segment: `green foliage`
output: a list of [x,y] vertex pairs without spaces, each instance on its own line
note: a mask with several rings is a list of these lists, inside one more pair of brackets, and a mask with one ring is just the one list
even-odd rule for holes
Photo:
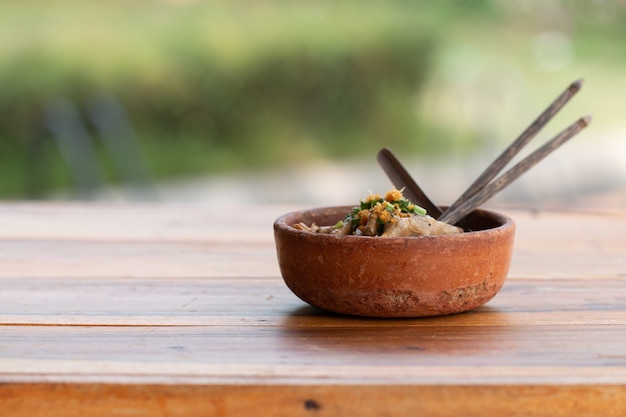
[[[350,157],[371,154],[383,146],[430,155],[453,151],[460,155],[476,148],[488,138],[509,138],[550,98],[554,87],[583,75],[595,84],[586,90],[587,102],[602,103],[602,116],[620,120],[620,74],[626,58],[621,46],[626,8],[619,2],[477,0],[424,0],[264,1],[242,0],[181,1],[119,0],[93,3],[75,0],[0,1],[0,197],[38,194],[71,184],[68,164],[43,123],[43,108],[53,99],[64,96],[83,110],[94,94],[105,92],[117,98],[132,120],[150,169],[159,178],[286,163],[299,163],[315,157]],[[564,35],[573,51],[569,68],[546,74],[533,54],[538,34],[553,31]],[[91,126],[100,163],[108,181],[120,181],[112,160]],[[523,98],[501,104],[505,94],[520,94]],[[578,114],[575,103],[566,110]]]
[[[39,143],[52,169],[62,162],[42,127],[42,108],[54,97],[64,97],[81,106],[99,91],[113,94],[122,103],[134,123],[152,170],[160,177],[241,166],[274,164],[320,156],[353,156],[387,145],[403,148],[425,146],[414,139],[418,123],[413,106],[429,69],[433,40],[426,33],[415,6],[377,2],[276,2],[213,2],[182,5],[146,2],[45,2],[11,3],[0,5],[0,77],[0,150],[5,158],[24,161],[32,152],[33,143]],[[0,196],[15,192],[15,185],[6,186],[0,181]]]

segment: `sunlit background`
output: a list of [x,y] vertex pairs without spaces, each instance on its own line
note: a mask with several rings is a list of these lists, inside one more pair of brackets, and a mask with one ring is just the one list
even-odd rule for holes
[[574,0],[391,1],[204,1],[184,0],[157,1],[123,0],[102,2],[9,0],[0,3],[0,199],[195,201],[214,203],[282,203],[300,205],[351,204],[371,191],[384,193],[391,185],[374,159],[380,147],[391,147],[435,202],[447,205],[574,80],[585,78],[582,89],[529,146],[525,155],[583,115],[593,114],[593,124],[488,203],[537,208],[626,209],[626,1]]

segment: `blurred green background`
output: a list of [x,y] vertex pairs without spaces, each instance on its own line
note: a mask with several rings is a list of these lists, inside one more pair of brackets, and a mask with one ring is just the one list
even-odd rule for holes
[[85,196],[102,186],[139,184],[290,166],[296,167],[322,160],[345,161],[372,160],[376,151],[386,145],[408,158],[413,156],[434,161],[466,157],[508,145],[571,81],[585,77],[584,89],[544,131],[548,138],[584,114],[593,113],[593,139],[598,146],[623,131],[626,87],[626,7],[622,1],[506,1],[502,0],[384,1],[217,1],[172,0],[168,1],[119,0],[103,2],[26,0],[0,2],[0,199],[46,198],[64,192]]

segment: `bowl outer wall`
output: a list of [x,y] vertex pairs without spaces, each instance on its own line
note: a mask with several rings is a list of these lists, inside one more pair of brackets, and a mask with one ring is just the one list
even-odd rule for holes
[[286,285],[305,302],[332,311],[348,314],[382,317],[410,317],[449,314],[469,310],[485,303],[499,291],[507,277],[512,254],[515,225],[512,219],[497,213],[485,210],[477,210],[470,215],[468,225],[489,228],[457,235],[423,237],[381,238],[354,236],[335,236],[311,233],[290,227],[297,222],[324,224],[333,224],[346,216],[351,206],[320,208],[289,213],[278,218],[273,225],[280,270]]

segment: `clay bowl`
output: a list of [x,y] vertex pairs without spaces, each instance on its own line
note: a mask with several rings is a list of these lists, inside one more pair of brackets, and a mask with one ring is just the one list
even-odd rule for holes
[[482,305],[495,296],[506,281],[512,255],[515,225],[512,219],[496,212],[479,209],[467,216],[465,226],[473,231],[456,235],[420,237],[382,238],[377,237],[349,236],[339,237],[302,231],[291,226],[297,223],[331,225],[344,218],[351,206],[321,208],[292,212],[279,217],[273,225],[280,271],[287,286],[302,300],[314,306],[337,313],[374,317],[413,317],[446,315],[470,310]]

